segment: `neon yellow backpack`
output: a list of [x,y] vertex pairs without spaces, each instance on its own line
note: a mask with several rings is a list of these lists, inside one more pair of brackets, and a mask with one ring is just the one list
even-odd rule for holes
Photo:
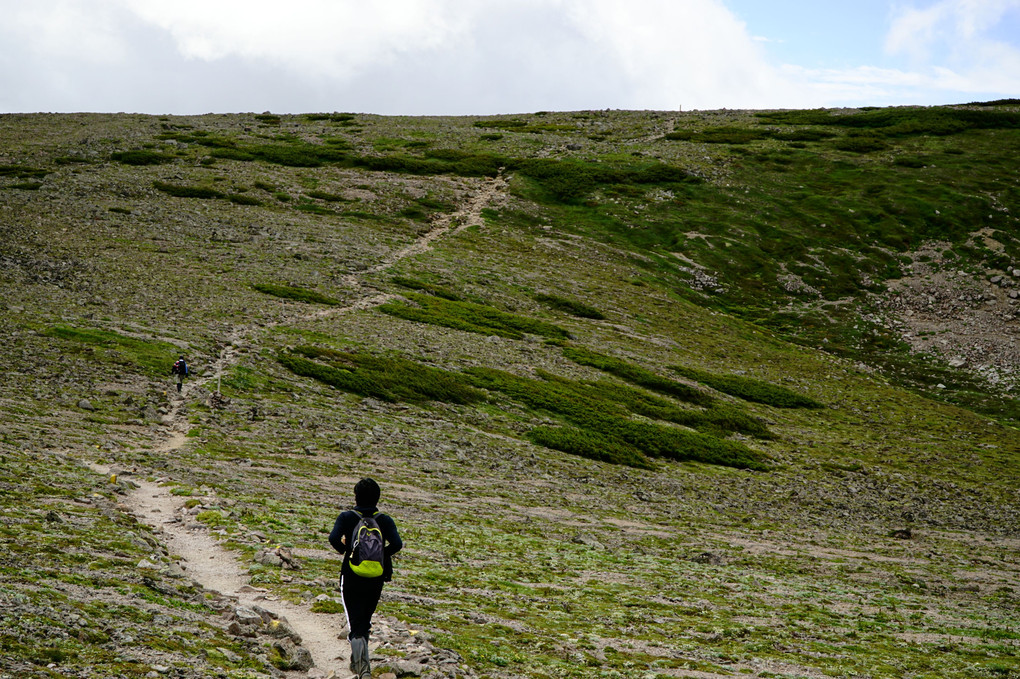
[[349,563],[352,572],[361,577],[372,578],[383,576],[384,568],[384,541],[380,527],[374,516],[362,516],[353,533],[353,541]]

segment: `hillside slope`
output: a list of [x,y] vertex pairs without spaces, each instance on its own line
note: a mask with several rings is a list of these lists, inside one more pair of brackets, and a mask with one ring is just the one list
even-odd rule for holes
[[[1016,102],[989,106],[826,112],[588,112],[471,118],[387,118],[364,115],[8,115],[0,117],[1,316],[5,364],[0,402],[3,490],[0,677],[313,676],[267,633],[237,624],[239,602],[212,590],[172,546],[178,530],[206,533],[237,561],[266,608],[283,598],[312,618],[338,616],[337,566],[325,538],[358,477],[373,475],[408,544],[381,607],[377,668],[433,676],[546,677],[877,676],[999,677],[1020,675],[1017,584],[1020,573],[1015,279],[1019,278]],[[184,518],[154,529],[142,519],[136,485],[174,500]],[[167,372],[181,353],[193,370],[179,398]],[[268,555],[282,549],[300,568]],[[343,666],[319,653],[320,669]]]

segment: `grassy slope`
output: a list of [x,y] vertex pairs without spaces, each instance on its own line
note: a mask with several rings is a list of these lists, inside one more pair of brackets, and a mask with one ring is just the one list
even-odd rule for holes
[[[774,138],[751,150],[662,139],[669,129],[755,123],[742,114],[588,114],[528,117],[540,130],[477,128],[467,120],[356,118],[356,123],[286,119],[280,127],[239,116],[165,120],[132,116],[7,116],[0,119],[5,163],[50,170],[39,190],[2,189],[5,224],[2,333],[20,394],[3,394],[4,542],[84,540],[90,555],[49,550],[46,560],[28,560],[7,549],[3,599],[31,598],[42,620],[63,620],[69,607],[103,635],[62,638],[33,623],[7,621],[0,657],[42,677],[48,661],[144,676],[149,664],[220,664],[229,675],[244,676],[257,649],[234,648],[245,661],[231,664],[145,637],[148,652],[132,654],[116,633],[115,604],[139,610],[134,625],[147,630],[150,615],[169,615],[177,626],[214,613],[177,583],[156,603],[131,560],[151,552],[142,529],[96,498],[91,505],[74,499],[93,490],[115,501],[116,492],[72,461],[101,458],[167,476],[184,488],[207,486],[238,503],[226,529],[235,548],[250,556],[254,528],[293,546],[321,548],[333,514],[358,476],[378,475],[409,544],[383,610],[427,628],[481,674],[495,676],[678,676],[685,670],[758,675],[1007,676],[1017,671],[1016,431],[950,404],[939,404],[858,369],[854,362],[796,344],[724,311],[760,320],[788,301],[768,277],[773,257],[793,268],[797,254],[762,250],[781,240],[826,252],[847,244],[804,229],[821,220],[852,232],[858,223],[790,217],[796,202],[832,211],[828,190],[860,191],[860,167],[881,163],[872,155],[839,157],[845,181],[813,184],[822,197],[796,197],[794,187],[839,152],[816,142],[782,160]],[[566,327],[578,345],[623,358],[664,375],[677,363],[724,374],[737,371],[798,390],[827,405],[822,411],[743,406],[766,421],[778,439],[742,441],[776,463],[768,474],[676,462],[648,471],[595,463],[527,444],[523,434],[543,418],[502,397],[477,406],[389,404],[350,396],[286,372],[273,358],[284,347],[300,344],[401,355],[452,371],[478,366],[596,380],[606,375],[567,360],[557,345],[479,335],[406,321],[371,310],[308,320],[309,306],[258,293],[251,286],[266,283],[312,289],[343,304],[363,293],[344,282],[427,230],[423,214],[454,204],[479,180],[371,172],[336,163],[313,168],[230,160],[201,164],[212,146],[172,144],[173,163],[138,167],[108,161],[110,152],[163,146],[157,135],[198,130],[246,142],[341,136],[357,153],[419,153],[423,147],[456,147],[518,158],[580,142],[583,155],[620,163],[651,153],[708,177],[706,183],[663,187],[605,184],[578,200],[550,202],[541,181],[515,173],[512,196],[488,214],[488,224],[435,243],[434,250],[363,278],[369,286],[401,294],[393,275],[431,281],[502,309]],[[224,381],[228,409],[188,403],[193,443],[172,460],[151,452],[165,387],[152,373],[151,352],[186,350],[200,375],[232,332],[253,322],[280,324],[246,332],[249,350]],[[956,167],[952,191],[989,192],[1016,208],[1014,195],[997,184],[999,131],[909,141],[911,154],[942,152],[952,142],[987,160]],[[332,564],[313,558],[292,583],[272,569],[256,568],[255,580],[293,598],[302,591],[331,592]],[[675,250],[734,276],[718,296],[687,292],[667,254]],[[262,205],[172,197],[154,187],[154,180],[256,197]],[[583,300],[605,314],[606,320],[577,319],[536,302],[536,292]],[[54,326],[101,329],[148,341],[144,346],[52,336]],[[883,192],[914,191],[908,168],[885,163],[876,179]],[[110,538],[106,520],[132,525],[136,543]],[[894,263],[887,254],[868,252],[873,274]],[[43,467],[60,469],[41,486],[29,480]],[[908,527],[916,533],[909,542],[888,537],[889,530]],[[776,232],[765,230],[764,210],[775,210]],[[103,580],[81,581],[84,563]],[[349,202],[309,198],[314,190]],[[707,238],[675,238],[695,230]]]

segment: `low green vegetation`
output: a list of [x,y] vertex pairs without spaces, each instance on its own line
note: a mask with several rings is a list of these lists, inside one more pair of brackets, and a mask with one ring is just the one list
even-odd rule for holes
[[[53,326],[45,330],[46,335],[67,342],[66,350],[75,351],[91,357],[101,363],[110,363],[136,371],[152,377],[159,377],[168,374],[170,366],[180,352],[179,347],[166,342],[135,338],[107,330],[97,328],[77,327],[62,324]],[[96,353],[97,348],[103,353]]]
[[811,398],[786,388],[763,381],[736,375],[719,375],[682,366],[671,366],[672,370],[689,379],[699,382],[716,390],[745,400],[781,408],[823,408],[823,404]]
[[328,202],[351,202],[350,200],[340,195],[318,190],[308,191],[306,195],[311,198]]
[[391,281],[402,287],[413,290],[423,291],[440,298],[452,301],[462,301],[460,295],[446,287],[432,284],[413,278],[401,276],[391,278]]
[[597,188],[619,186],[649,187],[654,186],[675,187],[700,183],[700,178],[683,168],[655,161],[620,161],[609,163],[541,158],[516,158],[449,148],[437,149],[423,148],[421,154],[392,153],[385,155],[362,155],[349,151],[346,143],[330,143],[330,138],[321,144],[292,139],[265,144],[246,144],[234,139],[184,132],[180,133],[165,133],[163,137],[210,147],[212,157],[245,162],[257,161],[293,167],[313,168],[328,165],[416,175],[454,175],[468,177],[493,177],[504,171],[516,172],[529,180],[538,199],[571,204],[581,202]]
[[[238,560],[251,585],[266,589],[266,608],[283,599],[339,617],[338,563],[325,538],[355,478],[376,477],[406,542],[379,614],[379,673],[400,668],[423,638],[432,644],[423,676],[457,673],[488,679],[659,679],[690,674],[772,677],[843,676],[979,679],[1019,676],[1016,526],[1017,402],[973,363],[953,368],[950,354],[912,354],[904,338],[924,306],[885,287],[935,276],[976,286],[958,308],[997,309],[1008,332],[1011,286],[989,287],[990,277],[1018,263],[1015,100],[972,105],[945,121],[926,109],[783,112],[581,112],[428,119],[346,114],[142,117],[86,115],[3,116],[0,206],[5,216],[0,334],[15,385],[0,407],[0,673],[13,677],[194,675],[255,679],[288,664],[265,640],[228,635],[222,613],[232,602],[181,577],[165,538],[130,517],[131,471],[159,485]],[[422,253],[423,223],[437,212],[465,214],[493,190],[480,228],[452,229]],[[109,159],[132,144],[177,158],[173,171]],[[196,372],[179,398],[166,372],[184,346]],[[294,550],[300,570],[255,563],[259,550],[278,545]],[[396,314],[378,315],[378,299],[407,292]],[[185,194],[179,200],[149,187],[157,175]],[[190,187],[218,192],[205,202],[186,201]],[[253,281],[290,283],[260,291]]]
[[756,116],[765,123],[784,125],[838,127],[859,130],[870,130],[884,137],[897,138],[920,136],[948,136],[971,130],[1020,129],[1020,112],[960,107],[894,107],[889,108],[866,110],[849,114],[821,109],[815,110],[777,111],[760,113]]
[[33,179],[38,179],[45,178],[52,171],[44,169],[21,165],[0,165],[0,178]]
[[579,127],[576,123],[558,122],[550,122],[539,119],[523,120],[515,118],[509,119],[486,119],[474,121],[473,126],[482,129],[496,129],[508,132],[535,134],[573,134],[579,132]]
[[595,432],[575,427],[564,426],[558,427],[539,426],[530,430],[527,435],[532,442],[541,446],[585,458],[613,464],[621,464],[633,467],[651,469],[655,467],[650,461],[638,448],[618,439],[602,436]]
[[[763,471],[769,467],[760,455],[742,444],[670,426],[628,419],[624,403],[598,388],[547,375],[547,379],[524,378],[498,369],[472,368],[464,372],[472,377],[476,386],[502,393],[536,412],[553,414],[586,431],[588,441],[605,440],[608,450],[633,448],[648,457],[683,461],[688,460]],[[587,450],[585,446],[578,446],[577,450]]]
[[159,181],[154,181],[153,185],[156,189],[175,197],[205,199],[214,199],[225,198],[226,194],[218,190],[207,187],[178,185]]
[[[960,271],[1004,270],[1020,261],[1020,244],[1008,214],[995,206],[1017,193],[1007,180],[1010,164],[1000,150],[1017,139],[1019,114],[1007,104],[993,107],[948,107],[865,110],[778,111],[748,114],[724,126],[712,123],[712,117],[679,116],[676,131],[661,139],[656,150],[664,157],[706,158],[708,173],[720,168],[728,180],[650,184],[589,181],[584,164],[557,160],[551,167],[568,174],[562,181],[579,189],[553,190],[560,179],[540,179],[522,164],[515,168],[515,193],[542,206],[540,212],[498,211],[489,216],[491,224],[510,229],[544,228],[588,237],[641,253],[644,284],[670,290],[677,298],[740,317],[776,331],[781,337],[872,365],[896,365],[911,350],[883,324],[862,324],[861,316],[875,312],[865,300],[886,290],[885,282],[908,276],[909,254],[924,243],[939,241],[951,245],[952,268]],[[888,374],[900,384],[932,392],[926,385],[945,384],[933,396],[1012,420],[1015,407],[1001,395],[979,404],[972,385],[959,389],[939,376],[939,363],[915,357]],[[973,234],[983,228],[997,242],[990,247]],[[704,154],[694,142],[715,142]]]
[[268,283],[258,283],[251,287],[259,292],[281,298],[300,302],[336,306],[342,305],[341,301],[318,292],[304,288]]
[[175,156],[168,154],[145,150],[131,150],[133,151],[116,152],[110,155],[112,160],[128,165],[141,166],[165,164],[175,160]]
[[264,202],[252,196],[242,194],[231,194],[227,197],[230,202],[240,205],[253,206],[262,206]]
[[663,377],[646,369],[617,358],[605,355],[578,346],[568,346],[563,349],[564,356],[582,365],[590,366],[615,375],[627,381],[693,404],[705,406],[712,404],[713,399],[709,394],[683,383]]
[[395,356],[382,356],[345,352],[302,345],[290,353],[282,354],[277,358],[281,364],[295,374],[312,378],[341,390],[359,395],[393,402],[400,401],[419,403],[430,401],[464,404],[484,400],[484,394],[470,385],[462,376]]
[[533,296],[535,300],[557,310],[582,318],[601,320],[605,318],[604,314],[597,309],[589,305],[579,301],[551,294],[540,293]]
[[[762,456],[744,445],[723,439],[735,431],[763,438],[772,438],[767,429],[755,419],[732,408],[716,407],[701,411],[685,410],[664,399],[622,385],[578,382],[539,371],[539,379],[517,376],[501,370],[473,368],[458,374],[395,356],[380,357],[303,345],[278,357],[279,362],[294,374],[311,378],[350,393],[392,402],[424,403],[430,401],[460,404],[477,403],[486,399],[484,391],[499,392],[538,415],[554,415],[573,426],[566,428],[538,427],[538,434],[528,434],[534,442],[568,453],[619,464],[650,467],[649,457],[683,461],[689,460],[762,471],[769,468]],[[631,414],[672,423],[667,425],[630,419]],[[699,430],[695,432],[670,425],[677,424]]]
[[508,313],[486,305],[416,293],[407,293],[408,302],[395,302],[382,305],[378,310],[390,315],[408,320],[442,326],[464,331],[489,335],[495,335],[512,339],[522,339],[526,333],[554,339],[566,339],[570,337],[569,332],[559,326],[520,315]]
[[306,198],[302,197],[295,205],[295,208],[303,212],[319,215],[332,215],[336,214],[335,211],[328,208]]
[[304,116],[306,120],[313,121],[326,121],[336,123],[351,123],[356,121],[357,117],[355,114],[347,113],[315,113],[311,114],[307,114]]

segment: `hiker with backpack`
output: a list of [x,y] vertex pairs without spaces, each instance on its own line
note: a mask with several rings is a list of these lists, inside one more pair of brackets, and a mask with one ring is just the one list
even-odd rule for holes
[[171,369],[171,374],[176,376],[177,392],[181,394],[184,377],[188,375],[188,367],[182,354],[177,361],[173,365]]
[[329,542],[336,551],[344,555],[341,571],[341,589],[343,603],[348,622],[351,651],[350,670],[361,679],[371,679],[370,654],[368,645],[372,618],[379,601],[384,583],[391,580],[393,571],[391,557],[401,549],[403,544],[393,519],[387,515],[378,512],[377,505],[380,495],[380,488],[372,478],[363,478],[354,486],[355,508],[340,513],[329,537]]

